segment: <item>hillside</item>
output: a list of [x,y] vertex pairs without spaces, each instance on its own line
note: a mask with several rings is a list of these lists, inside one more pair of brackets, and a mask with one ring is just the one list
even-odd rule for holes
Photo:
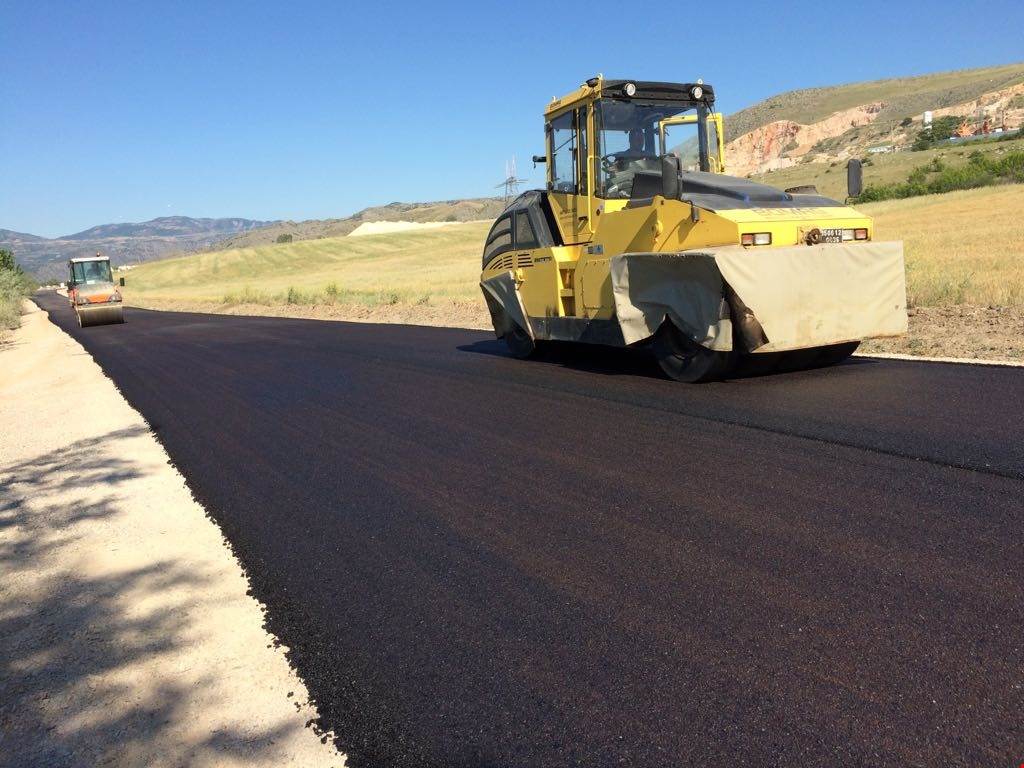
[[363,223],[378,221],[443,222],[463,222],[496,218],[504,206],[503,200],[496,198],[480,198],[421,203],[408,203],[394,202],[386,205],[366,208],[349,217],[336,219],[279,222],[264,228],[230,237],[217,244],[218,249],[250,247],[275,243],[281,236],[290,237],[294,241],[338,237],[347,235]]
[[936,116],[951,115],[967,118],[973,130],[984,121],[1012,130],[1024,125],[1024,63],[997,67],[958,71],[794,91],[774,96],[726,118],[728,172],[741,176],[785,168],[801,162],[840,160],[861,154],[873,146],[902,146],[910,143],[922,127],[922,115],[927,109]]
[[65,276],[67,260],[74,257],[87,256],[99,252],[110,257],[114,265],[137,264],[162,258],[173,253],[188,253],[202,250],[232,233],[254,230],[270,223],[239,218],[201,219],[177,216],[157,218],[146,222],[109,224],[95,227],[73,234],[52,239],[0,229],[0,248],[10,249],[21,266],[41,279],[61,279]]
[[[967,164],[972,156],[979,154],[996,158],[1011,152],[1024,152],[1024,138],[1007,141],[979,141],[956,145],[946,145],[923,151],[888,153],[867,156],[863,167],[864,183],[868,186],[878,186],[904,182],[915,168],[932,165],[937,162],[947,167],[956,168]],[[808,184],[814,184],[821,193],[834,199],[843,200],[846,196],[846,171],[844,162],[832,161],[804,162],[785,168],[751,176],[751,178],[781,189]]]

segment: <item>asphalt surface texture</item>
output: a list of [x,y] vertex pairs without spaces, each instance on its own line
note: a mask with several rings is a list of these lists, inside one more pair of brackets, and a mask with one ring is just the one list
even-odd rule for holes
[[668,382],[642,352],[556,347],[535,361],[514,360],[490,334],[466,330],[128,310],[127,324],[79,329],[62,296],[38,298],[53,320],[82,343],[154,429],[195,494],[221,526],[267,609],[267,627],[280,638],[350,766],[1018,766],[1024,754],[1024,370],[856,358],[833,368],[694,385]]

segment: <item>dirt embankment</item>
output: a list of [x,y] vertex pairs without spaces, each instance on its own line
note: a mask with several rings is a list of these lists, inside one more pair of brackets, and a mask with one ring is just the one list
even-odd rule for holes
[[916,307],[909,310],[909,331],[906,336],[893,339],[870,340],[861,345],[861,353],[880,352],[905,354],[918,356],[1019,362],[1024,360],[1024,307],[981,307],[965,305],[943,307]]
[[[872,142],[853,130],[874,123],[887,105],[880,101],[837,112],[820,121],[810,124],[803,124],[788,120],[774,121],[741,135],[726,145],[727,170],[730,174],[742,176],[787,168],[804,160],[820,142],[841,137],[848,132],[853,132],[840,145],[826,152],[815,152],[813,158],[818,161],[842,160],[862,154]],[[971,128],[979,128],[986,121],[991,129],[998,127],[1015,130],[1024,124],[1024,82],[1011,87],[983,94],[978,98],[948,107],[932,110],[933,118],[951,115],[967,118],[975,124]],[[885,138],[899,144],[908,144],[922,127],[923,115],[913,115],[907,125],[886,122],[883,127]]]
[[3,765],[81,767],[342,766],[345,759],[304,724],[316,715],[305,689],[262,624],[261,606],[247,594],[247,581],[215,524],[205,516],[143,419],[125,401],[83,348],[57,329],[33,304],[22,326],[0,350],[0,600],[0,761]]
[[727,169],[730,174],[743,176],[775,170],[793,165],[810,152],[819,141],[841,135],[848,130],[874,121],[884,105],[880,101],[837,112],[821,121],[808,125],[786,120],[772,122],[739,137],[726,146]]

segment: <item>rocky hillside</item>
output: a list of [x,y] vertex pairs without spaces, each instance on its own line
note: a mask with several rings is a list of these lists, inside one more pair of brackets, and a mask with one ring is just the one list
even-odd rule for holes
[[394,202],[386,205],[367,208],[349,217],[336,219],[279,222],[260,229],[232,236],[217,244],[217,249],[259,246],[287,240],[298,241],[348,235],[363,223],[382,221],[438,222],[462,222],[495,218],[505,206],[500,198],[476,198],[423,203],[408,203]]
[[0,248],[10,249],[21,266],[41,279],[63,278],[66,271],[66,263],[69,258],[91,255],[99,252],[110,257],[113,264],[135,264],[165,257],[172,254],[188,253],[202,250],[232,233],[251,231],[275,223],[236,218],[214,219],[197,219],[186,217],[163,217],[140,223],[123,223],[102,225],[69,235],[51,239],[7,230],[0,230]]
[[968,70],[796,91],[774,96],[726,118],[728,172],[741,176],[789,167],[798,163],[843,160],[877,146],[906,146],[921,131],[923,112],[932,111],[935,119],[945,114],[966,118],[971,127],[988,120],[990,127],[1004,127],[1012,131],[1024,124],[1024,63],[992,68]]

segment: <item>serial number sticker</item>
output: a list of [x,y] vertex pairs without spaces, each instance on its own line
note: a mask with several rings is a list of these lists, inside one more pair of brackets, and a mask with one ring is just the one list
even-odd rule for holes
[[843,232],[841,228],[825,228],[821,230],[821,242],[826,243],[843,243]]

